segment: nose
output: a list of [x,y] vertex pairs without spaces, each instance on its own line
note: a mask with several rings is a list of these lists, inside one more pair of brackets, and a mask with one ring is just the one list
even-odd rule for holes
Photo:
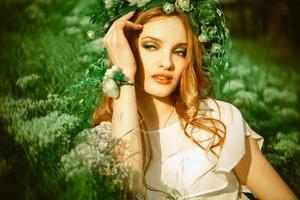
[[172,54],[171,55],[170,51],[167,51],[167,50],[163,52],[161,56],[161,62],[160,66],[164,68],[165,70],[169,70],[173,67]]

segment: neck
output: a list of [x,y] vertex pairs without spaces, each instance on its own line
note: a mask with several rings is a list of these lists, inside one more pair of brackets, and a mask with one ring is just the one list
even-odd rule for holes
[[145,122],[149,130],[163,128],[163,126],[174,123],[175,120],[177,120],[177,116],[175,112],[171,113],[173,111],[175,102],[173,97],[171,95],[167,97],[156,97],[146,94],[139,94],[138,98],[137,99],[137,103],[139,111],[145,121]]

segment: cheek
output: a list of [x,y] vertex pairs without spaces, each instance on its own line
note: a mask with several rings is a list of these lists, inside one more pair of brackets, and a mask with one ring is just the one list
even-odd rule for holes
[[142,62],[150,62],[148,61],[153,60],[153,58],[157,57],[156,52],[147,50],[143,48],[140,48],[140,55]]
[[149,59],[142,47],[139,46],[139,66],[137,66],[137,74],[139,74],[139,76],[143,75],[147,69],[146,70],[147,66],[148,61],[149,63],[148,59]]
[[154,70],[156,65],[155,62],[155,58],[157,57],[152,54],[147,53],[145,52],[141,52],[140,56],[141,60],[141,68],[143,68],[143,73],[147,74],[148,73]]
[[176,75],[180,77],[182,73],[186,70],[187,66],[186,62],[184,62],[186,61],[182,59],[178,59],[176,64],[175,71]]

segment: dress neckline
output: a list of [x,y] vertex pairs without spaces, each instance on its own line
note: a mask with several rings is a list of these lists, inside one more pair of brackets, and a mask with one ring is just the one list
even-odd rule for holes
[[[176,126],[176,125],[180,125],[180,119],[177,119],[175,122],[168,126],[160,129],[148,130],[144,131],[148,134],[162,134],[167,132],[167,130],[168,130]],[[203,107],[205,108],[200,109],[199,112],[207,112],[207,110],[211,110],[211,107],[208,105],[210,105],[210,101],[213,101],[209,98],[207,99],[202,99],[200,102],[200,104],[204,104]]]
[[168,126],[160,129],[151,130],[147,130],[146,133],[150,134],[154,134],[166,132],[166,130],[167,130],[177,125],[177,123],[178,125],[180,120],[178,118],[175,122]]

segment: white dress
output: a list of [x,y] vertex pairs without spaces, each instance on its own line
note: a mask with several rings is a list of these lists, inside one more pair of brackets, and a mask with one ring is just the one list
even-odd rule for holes
[[[252,130],[243,118],[239,110],[231,104],[223,101],[216,100],[220,109],[220,119],[226,126],[226,137],[223,149],[218,149],[220,157],[216,158],[212,153],[208,153],[203,149],[197,146],[184,134],[179,121],[165,128],[155,130],[147,131],[150,141],[152,152],[152,160],[146,175],[146,179],[148,184],[153,187],[161,190],[170,192],[172,188],[179,192],[178,199],[206,200],[224,200],[247,199],[242,193],[242,188],[233,172],[233,169],[243,156],[245,152],[245,136],[251,136],[257,140],[261,149],[263,142],[263,138]],[[206,147],[212,142],[212,138],[211,134],[204,130],[196,128],[188,127],[188,131],[192,132],[194,138],[207,141],[201,143],[202,146]],[[218,119],[219,115],[217,106],[213,100],[209,99],[205,104],[213,110],[210,112],[212,117]],[[147,190],[147,199],[152,200],[164,199],[164,193]]]
[[[226,139],[222,150],[220,147],[213,149],[218,153],[219,158],[199,147],[194,143],[184,134],[179,121],[165,128],[145,132],[149,137],[152,154],[152,159],[145,177],[148,185],[155,188],[172,194],[178,199],[201,200],[225,200],[248,199],[242,192],[248,189],[244,186],[242,187],[233,171],[233,169],[241,159],[245,153],[245,137],[249,136],[257,140],[260,150],[263,143],[263,138],[251,129],[243,118],[239,110],[231,104],[223,101],[216,100],[220,109],[220,118],[219,117],[218,108],[213,100],[209,99],[201,103],[200,108],[204,106],[211,108],[210,115],[214,118],[219,119],[226,125]],[[187,131],[192,134],[194,138],[207,141],[201,143],[202,147],[207,147],[214,142],[211,134],[204,130],[189,126]],[[155,200],[166,199],[166,194],[159,192],[146,189],[146,200]]]

